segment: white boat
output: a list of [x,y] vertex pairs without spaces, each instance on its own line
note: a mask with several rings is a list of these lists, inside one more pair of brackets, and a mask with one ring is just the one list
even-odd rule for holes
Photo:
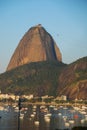
[[70,124],[67,122],[65,122],[65,127],[68,128],[70,127]]
[[39,121],[38,120],[33,123],[37,126],[39,126]]
[[4,107],[0,106],[0,111],[3,111],[4,109]]
[[81,119],[81,124],[84,124],[85,120],[86,119]]
[[34,116],[35,118],[35,114],[34,114],[29,115],[33,118]]
[[58,113],[58,116],[62,116],[62,113]]
[[87,122],[87,115],[85,115],[85,119]]
[[45,122],[49,123],[50,122],[50,118],[47,116],[44,117]]
[[23,119],[24,118],[24,114],[22,113],[20,113],[20,117],[18,118]]
[[76,122],[73,120],[69,120],[70,125],[71,124],[74,124]]
[[51,117],[53,115],[50,113],[45,114],[49,117]]

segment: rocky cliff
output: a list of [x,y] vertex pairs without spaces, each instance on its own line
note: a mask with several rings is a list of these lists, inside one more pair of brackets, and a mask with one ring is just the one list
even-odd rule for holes
[[83,57],[85,58],[82,58],[78,60],[77,61],[70,64],[66,67],[64,69],[61,73],[58,80],[59,85],[58,87],[58,91],[57,91],[59,95],[68,95],[66,96],[70,99],[77,99],[75,98],[82,99],[87,99],[87,95],[86,97],[87,93],[87,57]]
[[55,60],[62,61],[62,58],[61,53],[54,40],[50,34],[39,24],[39,25],[33,27],[29,29],[29,30],[23,37],[19,43],[18,46],[15,51],[8,65],[7,70],[7,71],[17,67],[24,64],[32,62],[45,61],[53,61]]

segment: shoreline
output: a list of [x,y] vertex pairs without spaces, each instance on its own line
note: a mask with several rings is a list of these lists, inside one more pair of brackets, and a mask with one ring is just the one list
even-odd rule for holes
[[[87,107],[87,104],[82,103],[78,104],[80,103],[75,104],[77,103],[58,103],[60,104],[56,103],[52,103],[38,102],[33,103],[27,102],[21,102],[22,105],[40,105],[51,106],[55,106],[59,107],[57,106],[70,107],[79,107],[83,106]],[[0,102],[0,106],[3,105],[15,105],[13,104],[18,105],[18,102],[14,103],[15,102]]]

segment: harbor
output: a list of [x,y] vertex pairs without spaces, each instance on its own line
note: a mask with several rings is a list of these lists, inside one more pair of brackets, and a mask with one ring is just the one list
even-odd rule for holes
[[[87,127],[87,107],[86,105],[76,106],[56,105],[50,104],[40,104],[36,103],[28,104],[29,103],[22,104],[22,106],[20,110],[18,105],[14,103],[14,104],[7,105],[7,104],[0,104],[0,130],[32,130],[30,129],[35,130],[72,130],[72,128],[77,127]],[[18,122],[19,120],[20,122],[20,123]],[[20,111],[20,116],[19,114]]]

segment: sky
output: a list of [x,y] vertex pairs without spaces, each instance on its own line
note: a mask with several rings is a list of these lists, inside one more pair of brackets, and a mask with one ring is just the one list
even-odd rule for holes
[[87,56],[87,0],[0,0],[0,73],[1,73],[5,72],[9,62],[19,42],[25,33],[33,26],[40,24],[52,35],[62,54],[62,61],[65,63],[69,64],[73,62],[82,57]]

